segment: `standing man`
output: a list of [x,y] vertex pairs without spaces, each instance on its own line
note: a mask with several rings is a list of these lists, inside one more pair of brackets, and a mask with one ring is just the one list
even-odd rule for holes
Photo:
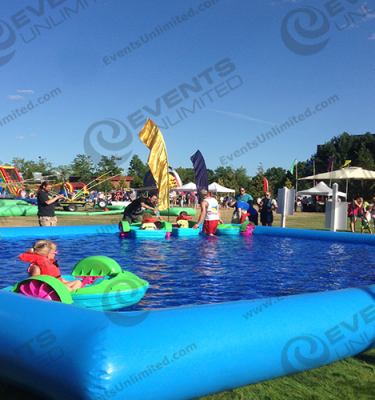
[[253,205],[253,197],[249,194],[247,194],[245,189],[244,187],[240,187],[239,190],[240,193],[235,196],[235,200],[245,202],[251,205]]
[[263,227],[267,225],[271,227],[272,227],[273,219],[273,211],[277,209],[278,208],[276,200],[272,199],[271,197],[271,193],[269,192],[265,192],[265,197],[259,205],[260,217],[260,219]]
[[204,220],[203,228],[203,232],[210,236],[213,236],[217,229],[219,222],[222,223],[220,216],[220,213],[218,205],[217,200],[213,198],[209,198],[207,190],[200,190],[199,195],[202,200],[200,205],[201,207],[201,214],[198,223],[193,226],[193,229],[197,229]]
[[65,195],[58,195],[52,198],[49,194],[52,189],[52,185],[48,181],[44,181],[40,186],[37,193],[38,210],[38,214],[39,224],[41,227],[52,226],[57,226],[57,219],[55,215],[55,204],[59,199],[63,199]]
[[127,221],[131,224],[141,222],[141,214],[144,209],[148,209],[154,211],[155,213],[158,211],[155,206],[157,200],[157,196],[154,192],[153,194],[149,193],[148,198],[141,196],[134,200],[125,208],[123,216],[123,221]]

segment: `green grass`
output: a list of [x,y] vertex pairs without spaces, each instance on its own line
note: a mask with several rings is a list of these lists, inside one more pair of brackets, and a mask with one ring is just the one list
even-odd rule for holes
[[375,349],[354,357],[322,367],[312,370],[265,382],[252,385],[221,393],[200,398],[200,400],[241,400],[245,399],[258,400],[296,399],[307,400],[344,399],[375,399]]
[[[337,399],[351,399],[360,400],[375,399],[375,349],[354,357],[323,367],[305,372],[216,394],[201,398],[201,400],[268,400],[289,399],[314,400]],[[324,230],[324,213],[304,213],[298,212],[293,216],[286,216],[286,224],[288,228]],[[58,225],[81,225],[104,224],[117,224],[121,219],[121,214],[96,217],[78,216],[58,216]],[[21,399],[38,400],[40,399],[10,387],[6,387],[0,383],[0,400],[17,400]],[[14,217],[10,218],[0,218],[0,227],[11,226],[38,226],[36,217]],[[221,210],[224,222],[230,222],[233,210]],[[274,226],[280,226],[280,216],[275,214]],[[356,231],[360,233],[360,220],[356,221]]]

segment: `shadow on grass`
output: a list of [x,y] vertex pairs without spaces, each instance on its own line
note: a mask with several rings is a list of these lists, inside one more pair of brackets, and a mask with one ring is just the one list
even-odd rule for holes
[[353,357],[354,359],[365,362],[366,363],[375,366],[375,351],[370,352],[372,353],[368,352],[359,354]]

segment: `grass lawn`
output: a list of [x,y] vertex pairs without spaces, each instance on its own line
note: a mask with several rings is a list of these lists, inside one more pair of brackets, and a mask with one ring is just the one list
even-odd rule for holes
[[[327,366],[309,371],[280,378],[201,398],[201,400],[235,400],[252,399],[256,400],[301,399],[321,400],[326,399],[375,399],[375,349]],[[286,216],[286,224],[287,228],[308,229],[319,229],[324,230],[324,213],[304,213],[298,212],[293,216]],[[121,219],[122,215],[80,216],[68,215],[58,216],[58,225],[80,225],[117,224]],[[23,226],[38,226],[37,217],[0,217],[0,235],[2,227]],[[0,399],[9,400],[27,399],[34,400],[38,398],[0,383]],[[227,223],[231,221],[232,210],[221,210],[223,221]],[[275,215],[274,226],[280,226],[280,215]],[[356,231],[360,233],[360,220],[356,221]],[[171,216],[171,222],[176,221]]]

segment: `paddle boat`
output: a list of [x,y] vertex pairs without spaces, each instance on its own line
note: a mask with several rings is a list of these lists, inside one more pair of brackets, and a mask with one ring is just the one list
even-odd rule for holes
[[172,228],[172,224],[166,221],[161,221],[155,217],[151,219],[143,220],[143,222],[149,223],[153,223],[157,226],[156,230],[141,229],[142,222],[137,223],[133,224],[129,224],[129,222],[125,221],[120,221],[119,226],[120,232],[120,236],[122,237],[141,238],[145,239],[162,238],[167,238],[167,239],[171,236]]
[[188,237],[197,236],[200,234],[201,230],[201,225],[198,229],[193,229],[193,226],[197,223],[196,221],[192,221],[192,217],[191,216],[179,215],[176,220],[176,222],[180,221],[178,220],[187,221],[188,228],[184,228],[180,227],[177,226],[172,228],[172,234],[173,236],[184,237]]
[[248,236],[252,235],[252,233],[255,227],[254,223],[253,223],[249,221],[244,221],[241,225],[237,224],[220,224],[217,229],[216,231],[216,235],[221,236],[226,236],[241,235]]
[[127,271],[122,271],[120,265],[114,260],[105,256],[96,256],[86,258],[77,263],[73,270],[71,275],[62,275],[62,278],[72,281],[78,278],[82,281],[82,288],[70,292],[64,284],[56,278],[46,275],[41,275],[30,277],[17,283],[14,287],[8,287],[2,290],[9,291],[27,296],[40,298],[91,309],[106,311],[121,309],[135,304],[139,302],[147,291],[149,285],[148,282]]

